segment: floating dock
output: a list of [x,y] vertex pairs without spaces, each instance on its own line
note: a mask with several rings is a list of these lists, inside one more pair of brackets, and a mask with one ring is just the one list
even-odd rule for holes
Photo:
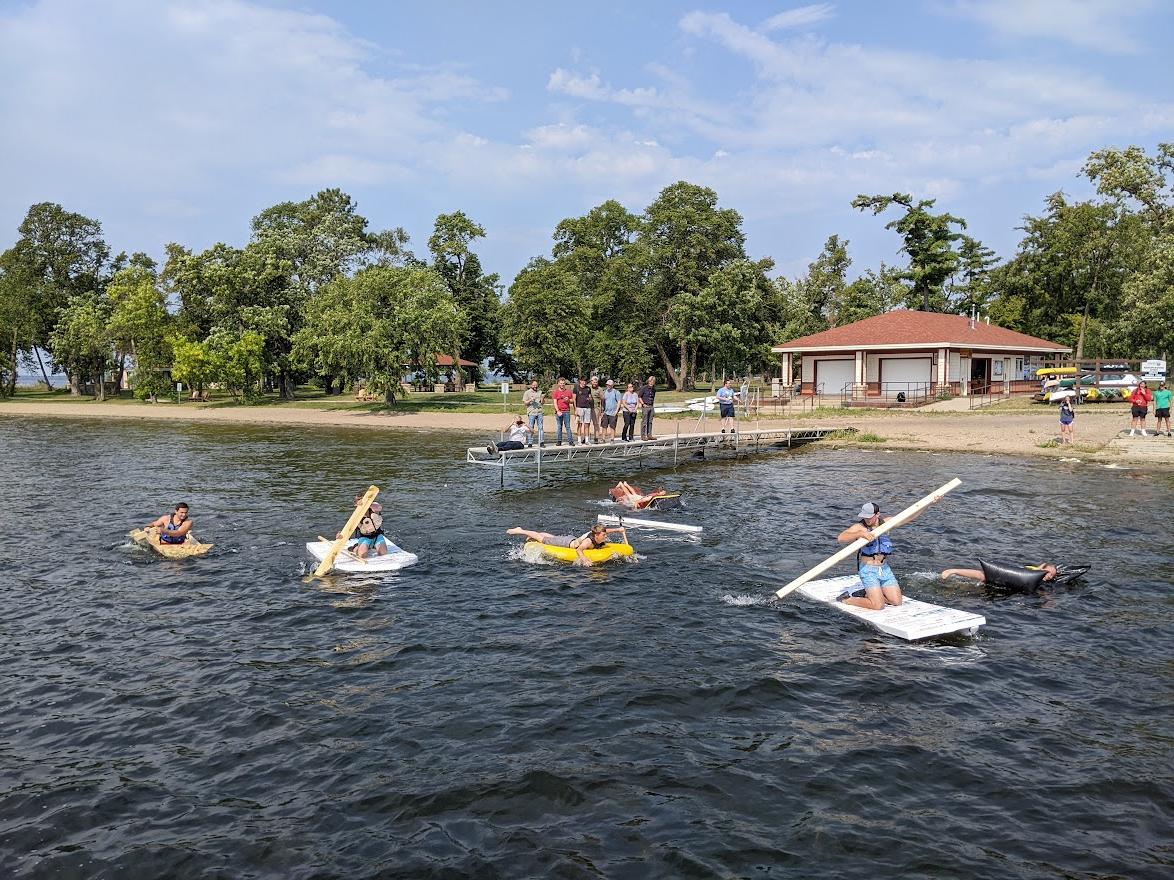
[[733,434],[717,432],[679,433],[651,440],[625,442],[621,441],[557,446],[549,441],[544,447],[535,446],[517,450],[500,451],[493,455],[489,454],[486,446],[468,447],[466,454],[466,463],[499,469],[503,486],[507,468],[536,467],[539,480],[544,466],[578,463],[585,465],[589,472],[591,464],[625,463],[655,458],[670,459],[674,466],[683,458],[692,460],[709,455],[738,455],[764,451],[793,448],[813,442],[842,428],[769,428],[740,430]]

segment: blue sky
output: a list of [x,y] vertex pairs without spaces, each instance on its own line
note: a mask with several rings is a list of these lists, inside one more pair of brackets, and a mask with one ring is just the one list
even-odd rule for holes
[[1053,191],[1088,195],[1078,170],[1091,149],[1174,140],[1173,4],[1154,0],[926,0],[800,4],[743,2],[710,7],[695,3],[325,2],[0,0],[0,246],[9,246],[30,203],[51,200],[101,221],[112,248],[161,255],[170,240],[201,250],[218,240],[243,245],[254,213],[335,185],[352,194],[375,229],[403,225],[422,254],[436,214],[460,209],[486,227],[482,263],[508,282],[532,256],[548,253],[554,224],[613,197],[638,212],[666,185],[680,178],[715,188],[722,204],[743,213],[751,256],[775,258],[778,273],[797,276],[833,232],[850,239],[854,273],[900,258],[884,220],[850,210],[855,194],[910,191],[969,221],[971,232],[1006,258],[1019,240],[1015,227]]

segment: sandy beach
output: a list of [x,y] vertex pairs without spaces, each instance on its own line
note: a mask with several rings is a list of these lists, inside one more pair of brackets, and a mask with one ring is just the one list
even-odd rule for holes
[[[993,453],[1058,458],[1075,456],[1104,458],[1135,457],[1147,458],[1146,449],[1167,446],[1166,438],[1147,438],[1130,444],[1118,435],[1129,423],[1125,406],[1083,407],[1076,422],[1076,442],[1071,448],[1045,445],[1059,435],[1056,413],[1048,408],[943,412],[889,411],[882,413],[833,410],[803,419],[762,419],[760,427],[809,427],[856,428],[863,434],[884,438],[882,442],[862,442],[844,438],[823,442],[876,448]],[[15,401],[0,402],[0,417],[38,417],[149,420],[213,423],[266,424],[456,432],[495,438],[509,415],[503,414],[437,412],[375,412],[290,406],[222,406],[161,404]],[[657,423],[662,434],[676,430],[677,421],[661,418]],[[682,433],[695,430],[694,420],[680,420]],[[547,425],[552,427],[553,417],[547,416]]]

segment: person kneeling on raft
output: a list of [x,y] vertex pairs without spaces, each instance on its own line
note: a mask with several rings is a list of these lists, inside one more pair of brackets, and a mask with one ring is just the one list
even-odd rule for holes
[[[899,584],[886,559],[894,550],[893,544],[887,534],[875,535],[872,530],[878,527],[884,520],[880,515],[880,507],[875,503],[870,502],[862,505],[858,514],[858,521],[838,535],[838,543],[851,543],[862,538],[869,542],[857,552],[858,574],[865,591],[865,597],[852,596],[851,592],[845,592],[836,597],[836,601],[873,610],[881,610],[887,605],[900,605],[904,598]],[[926,508],[907,518],[906,523],[916,519]],[[940,496],[933,495],[929,504],[938,503]]]
[[[347,551],[360,558],[364,558],[373,550],[377,556],[387,555],[389,551],[389,543],[382,529],[381,503],[373,501],[348,541]],[[354,495],[354,505],[358,507],[364,496]],[[336,537],[342,537],[341,531]]]
[[607,535],[617,533],[621,535],[622,543],[628,543],[626,531],[623,527],[607,528],[601,524],[594,524],[589,532],[577,537],[566,535],[558,535],[515,527],[508,529],[507,534],[525,536],[528,540],[554,547],[564,547],[576,550],[578,564],[591,567],[592,563],[583,553],[584,549],[600,549],[608,543]]

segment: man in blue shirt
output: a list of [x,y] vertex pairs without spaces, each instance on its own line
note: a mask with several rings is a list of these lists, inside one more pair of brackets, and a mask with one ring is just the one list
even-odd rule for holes
[[606,387],[602,397],[603,403],[603,411],[601,422],[604,442],[614,442],[621,394],[615,387],[614,380],[608,379],[606,383]]
[[735,433],[734,423],[735,415],[734,401],[740,396],[732,389],[732,379],[726,379],[716,394],[719,404],[720,416],[722,423],[722,434],[726,433],[728,428],[730,433]]

